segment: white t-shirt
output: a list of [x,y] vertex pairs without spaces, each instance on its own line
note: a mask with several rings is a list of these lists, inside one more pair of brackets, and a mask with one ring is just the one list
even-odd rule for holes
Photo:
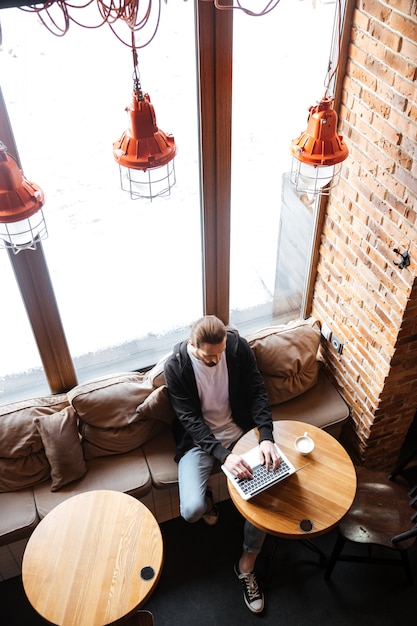
[[204,421],[210,428],[216,438],[226,447],[230,446],[234,442],[242,436],[243,430],[233,421],[232,416],[228,390],[229,384],[228,374],[225,351],[224,351],[218,364],[211,367],[206,365],[192,354],[189,344],[187,350],[190,357],[193,368],[202,409],[202,413]]

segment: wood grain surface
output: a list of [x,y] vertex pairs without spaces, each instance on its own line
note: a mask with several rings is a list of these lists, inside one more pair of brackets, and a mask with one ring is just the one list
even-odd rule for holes
[[128,495],[116,491],[100,490],[76,495],[54,508],[38,525],[27,544],[22,563],[22,575],[25,592],[33,607],[48,621],[59,626],[103,626],[111,623],[130,613],[146,601],[158,580],[163,562],[163,546],[161,533],[157,522],[149,510],[139,501]]
[[[301,422],[283,420],[274,422],[274,440],[297,469],[307,462],[307,467],[248,501],[242,499],[229,478],[228,483],[229,493],[236,507],[244,517],[256,526],[269,533],[283,538],[302,539],[323,534],[336,526],[350,508],[356,492],[356,475],[354,466],[346,451],[336,439],[321,429]],[[244,435],[234,447],[234,452],[240,454],[258,444],[257,431],[253,429]],[[314,451],[306,455],[301,455],[294,447],[295,439],[306,431],[315,443]],[[302,530],[300,525],[304,519],[311,523],[311,530]]]

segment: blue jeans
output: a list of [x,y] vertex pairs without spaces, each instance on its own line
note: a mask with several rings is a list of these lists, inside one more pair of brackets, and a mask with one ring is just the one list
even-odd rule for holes
[[[193,447],[179,460],[178,472],[181,516],[188,522],[196,522],[206,513],[206,490],[211,471],[215,462],[215,458],[198,447]],[[247,552],[258,554],[261,550],[265,537],[265,533],[251,524],[246,520],[244,526],[244,532],[243,549]]]

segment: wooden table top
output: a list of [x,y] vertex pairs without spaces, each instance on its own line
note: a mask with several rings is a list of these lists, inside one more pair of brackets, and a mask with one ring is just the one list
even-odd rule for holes
[[[336,439],[322,429],[297,421],[283,420],[274,422],[274,440],[297,469],[308,462],[308,466],[276,485],[247,501],[243,500],[228,478],[228,487],[231,498],[239,512],[254,525],[270,534],[285,538],[302,539],[323,534],[336,526],[349,509],[353,501],[356,490],[356,474],[354,466],[346,451]],[[244,435],[236,444],[233,451],[239,455],[258,444],[256,428]],[[302,455],[294,449],[295,438],[307,432],[316,444],[314,450],[306,455]],[[313,528],[303,531],[300,525],[303,520],[311,522]],[[302,525],[309,529],[310,524],[306,523]]]
[[51,623],[61,626],[105,626],[129,614],[147,600],[159,578],[163,561],[163,544],[159,526],[153,515],[141,502],[130,496],[116,491],[98,490],[80,494],[70,498],[53,509],[38,525],[29,540],[23,557],[22,570],[23,585],[28,599],[37,612]]

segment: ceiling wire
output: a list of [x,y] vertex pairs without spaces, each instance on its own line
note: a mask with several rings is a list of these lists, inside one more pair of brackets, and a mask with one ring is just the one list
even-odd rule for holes
[[[85,0],[83,4],[76,5],[66,0],[49,0],[41,6],[35,5],[20,7],[21,11],[36,13],[43,25],[53,34],[57,36],[63,36],[68,32],[71,22],[85,28],[95,29],[107,24],[120,42],[131,48],[132,46],[130,39],[126,39],[116,31],[116,25],[122,22],[128,26],[129,34],[141,32],[142,38],[141,43],[135,43],[135,49],[145,48],[154,38],[159,26],[161,11],[161,0]],[[96,5],[100,21],[93,24],[88,24],[75,17],[75,10],[84,9]],[[146,27],[152,28],[145,38],[143,32]],[[141,41],[138,36],[135,41]],[[149,25],[153,21],[153,26]]]
[[223,5],[219,3],[219,0],[204,0],[207,1],[213,1],[215,7],[219,10],[240,10],[246,14],[255,17],[266,15],[270,12],[279,4],[280,0],[270,0],[262,10],[255,12],[245,7],[241,4],[240,0],[235,0],[236,4],[229,5],[225,4]]
[[331,51],[327,71],[324,82],[325,90],[325,97],[327,97],[330,89],[333,85],[339,66],[341,50],[342,22],[342,0],[337,0],[337,4],[335,14],[331,45]]

